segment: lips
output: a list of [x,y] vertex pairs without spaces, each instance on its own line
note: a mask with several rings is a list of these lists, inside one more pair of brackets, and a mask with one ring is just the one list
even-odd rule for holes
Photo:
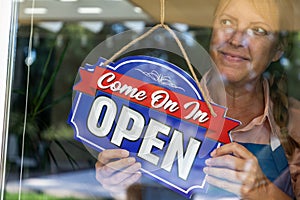
[[223,55],[224,58],[229,61],[234,62],[250,61],[250,58],[249,57],[237,52],[223,51],[219,51],[220,54]]

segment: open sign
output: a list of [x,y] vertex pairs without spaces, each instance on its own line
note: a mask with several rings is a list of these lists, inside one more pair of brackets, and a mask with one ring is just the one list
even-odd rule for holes
[[223,143],[230,143],[229,131],[239,125],[239,122],[225,117],[226,109],[217,105],[213,105],[214,110],[217,114],[217,118],[212,116],[194,80],[185,72],[173,64],[156,58],[143,56],[132,56],[120,60],[108,66],[103,67],[104,59],[100,58],[96,65],[86,65],[78,70],[82,80],[73,87],[76,92],[68,122],[73,126],[75,133],[75,138],[99,151],[106,149],[120,148],[129,150],[131,155],[135,157],[137,161],[142,163],[142,172],[162,184],[185,196],[190,197],[195,191],[206,192],[205,175],[202,169],[205,165],[204,161],[209,157],[209,153]]

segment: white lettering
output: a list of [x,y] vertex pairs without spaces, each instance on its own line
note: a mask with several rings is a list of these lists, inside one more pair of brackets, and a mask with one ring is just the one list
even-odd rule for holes
[[[191,137],[187,145],[184,145],[184,137],[183,133],[175,129],[169,141],[168,147],[165,140],[158,138],[158,134],[169,136],[172,127],[168,126],[151,118],[147,127],[146,122],[142,114],[129,107],[125,106],[122,107],[119,117],[116,116],[118,112],[116,103],[110,98],[103,96],[98,96],[93,103],[87,121],[87,127],[92,134],[99,137],[104,137],[113,131],[111,139],[111,143],[116,145],[122,149],[122,142],[126,139],[131,142],[138,141],[141,137],[141,144],[137,154],[137,156],[157,166],[161,162],[161,168],[169,172],[173,169],[178,171],[178,177],[184,180],[187,180],[198,152],[201,146],[201,141]],[[199,102],[191,102],[184,105],[184,109],[192,108],[192,111],[184,119],[190,119],[199,120],[200,123],[208,120],[207,113],[201,111]],[[169,100],[168,93],[165,91],[157,91],[155,95],[153,92],[153,105],[162,108],[166,105],[170,105],[169,109],[172,109],[173,101],[168,104]],[[114,75],[111,74],[105,77],[112,83]],[[120,86],[120,82],[108,87],[116,89]],[[154,148],[156,151],[163,150],[164,156],[155,153]],[[116,119],[118,119],[116,123],[114,123]],[[145,132],[144,136],[141,135]]]
[[194,107],[192,111],[186,116],[183,118],[188,119],[194,118],[193,119],[193,120],[197,120],[197,118],[199,122],[202,123],[207,122],[205,121],[209,120],[208,114],[206,112],[202,112],[200,109],[200,104],[197,102],[189,102],[184,105],[184,108],[187,109],[191,106],[194,105]]
[[150,96],[152,97],[151,106],[154,108],[160,108],[164,107],[164,111],[165,110],[169,109],[170,112],[174,112],[179,109],[178,104],[177,102],[173,102],[173,101],[168,99],[170,98],[168,92],[161,90],[160,90],[153,92],[154,93]]
[[[115,118],[116,117],[117,109],[116,105],[114,101],[104,96],[99,96],[101,97],[96,98],[93,103],[87,121],[87,127],[90,131],[93,134],[99,137],[105,137],[110,131]],[[104,112],[104,108],[106,108],[106,110],[104,114],[103,113],[103,118],[99,123],[99,116],[100,118],[102,112]]]
[[156,137],[158,133],[161,133],[167,136],[169,135],[170,129],[171,128],[155,120],[151,119],[148,126],[145,134],[144,139],[141,145],[140,149],[138,153],[138,156],[150,162],[155,165],[157,165],[159,161],[159,157],[158,156],[151,153],[152,148],[153,146],[159,148],[157,149],[162,149],[164,144],[164,141],[159,139]]
[[[141,114],[125,106],[123,106],[115,129],[111,141],[114,144],[120,147],[123,140],[125,138],[131,141],[135,141],[135,140],[139,139],[145,124],[145,120]],[[130,125],[130,128],[127,127]]]
[[177,158],[178,164],[178,173],[179,177],[185,180],[186,180],[192,167],[192,165],[194,161],[198,151],[201,145],[201,142],[193,138],[190,138],[186,151],[185,155],[184,156],[183,149],[183,133],[179,132],[180,131],[175,130],[173,134],[164,158],[162,162],[161,168],[165,169],[166,171],[170,172],[175,160],[177,154],[178,160]]
[[106,89],[110,87],[109,85],[107,86],[102,85],[102,81],[103,83],[104,79],[108,79],[106,80],[108,83],[114,80],[115,79],[115,75],[114,74],[110,72],[111,73],[107,73],[103,75],[98,79],[97,83],[98,87],[102,89]]
[[[97,84],[99,88],[104,89],[109,89],[114,92],[119,92],[120,94],[124,93],[124,95],[131,97],[129,98],[134,98],[139,101],[141,101],[147,98],[146,93],[144,90],[139,91],[138,88],[135,88],[126,84],[122,85],[123,84],[119,81],[115,81],[113,80],[117,77],[114,76],[116,75],[110,72],[103,75],[98,79]],[[103,85],[103,84],[105,80],[108,84],[109,83],[108,85]]]

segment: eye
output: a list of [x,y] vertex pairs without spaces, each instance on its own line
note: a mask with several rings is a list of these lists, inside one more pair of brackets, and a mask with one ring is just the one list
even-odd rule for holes
[[261,36],[264,36],[269,34],[269,32],[265,29],[261,27],[254,27],[250,30],[252,30],[254,34]]
[[220,23],[222,24],[220,25],[227,26],[232,26],[233,24],[233,22],[231,20],[227,19],[221,19]]

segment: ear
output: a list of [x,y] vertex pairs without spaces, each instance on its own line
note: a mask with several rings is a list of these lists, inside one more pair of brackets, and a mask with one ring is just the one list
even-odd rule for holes
[[283,50],[279,49],[275,52],[274,58],[273,56],[272,62],[276,62],[277,61],[283,56],[284,52]]
[[282,38],[278,40],[280,41],[279,42],[278,45],[276,49],[276,51],[272,60],[272,62],[275,62],[279,60],[283,55],[288,45],[288,42],[286,38]]

